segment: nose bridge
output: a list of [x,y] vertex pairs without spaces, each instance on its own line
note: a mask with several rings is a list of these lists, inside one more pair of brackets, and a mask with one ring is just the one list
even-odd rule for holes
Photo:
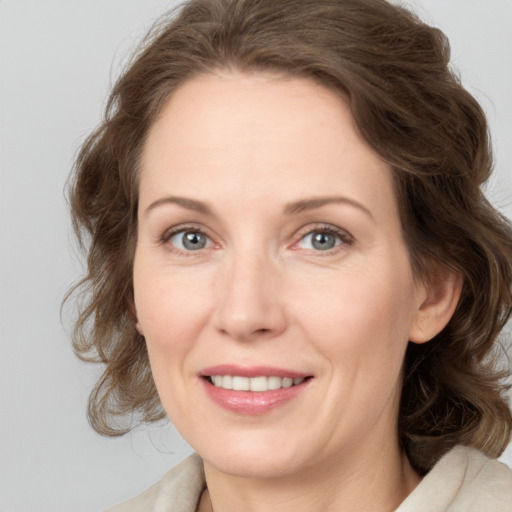
[[218,283],[218,301],[216,315],[216,326],[218,330],[238,340],[246,340],[263,336],[274,336],[282,332],[286,324],[284,306],[279,288],[279,271],[275,262],[268,252],[261,247],[257,248],[249,244],[233,251],[225,263],[224,271]]

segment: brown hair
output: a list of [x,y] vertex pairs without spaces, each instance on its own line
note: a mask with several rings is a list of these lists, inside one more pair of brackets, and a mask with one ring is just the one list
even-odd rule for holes
[[402,443],[417,470],[425,473],[444,452],[457,443],[473,446],[497,457],[509,441],[512,417],[504,398],[503,375],[496,370],[492,353],[512,307],[512,230],[508,221],[489,205],[480,188],[491,174],[492,160],[485,116],[475,99],[463,88],[449,66],[449,43],[442,32],[421,22],[415,15],[384,0],[193,0],[185,3],[176,16],[156,27],[112,91],[102,124],[85,142],[77,158],[70,194],[73,223],[80,242],[87,247],[88,274],[73,290],[82,292],[81,308],[74,332],[74,348],[81,358],[104,363],[104,373],[90,395],[88,414],[92,426],[103,435],[120,435],[130,429],[119,422],[127,413],[138,413],[142,421],[154,421],[164,416],[151,375],[144,338],[136,332],[133,314],[132,268],[136,234],[138,160],[145,137],[166,99],[179,86],[194,76],[222,69],[235,69],[245,72],[269,71],[309,78],[340,92],[347,99],[361,135],[393,169],[404,234],[416,274],[426,278],[433,262],[446,266],[463,276],[463,291],[458,307],[447,327],[430,342],[420,345],[409,343],[404,364],[404,379],[398,427]]

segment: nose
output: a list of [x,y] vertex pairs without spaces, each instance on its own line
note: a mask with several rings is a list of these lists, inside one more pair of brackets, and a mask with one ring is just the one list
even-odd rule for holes
[[217,283],[218,297],[217,305],[214,315],[214,324],[217,331],[238,341],[253,341],[259,339],[267,339],[277,337],[285,331],[287,326],[287,318],[284,300],[284,294],[278,269],[269,259],[259,255],[250,255],[244,254],[233,258],[221,274]]

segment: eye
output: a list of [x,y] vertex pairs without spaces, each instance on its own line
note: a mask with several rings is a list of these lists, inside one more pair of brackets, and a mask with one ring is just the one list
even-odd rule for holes
[[332,228],[322,228],[309,231],[302,237],[297,244],[298,248],[316,251],[329,251],[343,244],[350,244],[351,240],[347,234],[343,232],[339,232]]
[[183,229],[173,233],[166,237],[167,241],[175,248],[182,251],[197,251],[211,246],[211,241],[206,234],[197,230]]

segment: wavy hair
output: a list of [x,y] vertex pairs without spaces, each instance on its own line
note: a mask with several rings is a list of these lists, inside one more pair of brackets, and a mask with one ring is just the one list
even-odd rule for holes
[[72,218],[76,234],[87,255],[87,273],[69,294],[80,294],[80,308],[73,335],[74,350],[82,359],[103,363],[104,371],[89,398],[88,416],[94,430],[106,435],[121,435],[131,428],[122,419],[135,413],[141,421],[151,422],[165,417],[151,375],[144,338],[134,328],[132,271],[137,227],[138,161],[149,128],[173,91],[192,77],[222,69],[234,69],[250,73],[263,71],[308,78],[340,93],[347,100],[360,135],[392,168],[404,235],[416,275],[427,276],[433,262],[448,267],[462,276],[464,288],[457,308],[447,327],[429,343],[418,345],[409,342],[404,363],[402,394],[398,422],[400,440],[415,468],[421,473],[428,471],[439,457],[457,443],[473,446],[492,456],[499,456],[510,439],[512,417],[505,399],[504,373],[497,370],[494,356],[501,331],[512,311],[512,229],[509,221],[490,205],[480,188],[491,174],[492,160],[486,117],[477,102],[463,87],[449,65],[450,51],[448,40],[440,30],[428,26],[409,11],[381,0],[192,0],[155,26],[112,90],[102,124],[87,138],[77,157],[69,191]]

